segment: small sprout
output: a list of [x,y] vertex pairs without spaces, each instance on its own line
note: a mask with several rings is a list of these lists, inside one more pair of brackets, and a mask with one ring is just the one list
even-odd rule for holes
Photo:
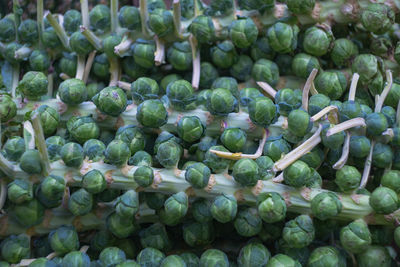
[[[168,50],[167,55],[168,62],[177,70],[179,71],[183,71],[190,70],[192,66],[192,53],[191,48],[189,42],[185,41],[183,42],[174,42]],[[166,85],[165,88],[167,87]]]
[[21,60],[20,59],[16,59],[15,56],[16,51],[22,47],[22,45],[18,43],[14,42],[12,42],[7,44],[6,44],[3,51],[2,52],[2,56],[9,62],[13,64],[17,63]]
[[82,216],[88,213],[92,210],[93,204],[93,197],[89,192],[82,188],[72,193],[68,201],[68,210],[75,216]]
[[318,168],[323,162],[325,156],[323,151],[321,148],[317,147],[316,147],[301,157],[300,160],[301,160],[306,163],[309,167],[314,168]]
[[315,4],[315,0],[288,0],[287,3],[286,3],[289,10],[290,11],[295,14],[311,14],[312,10],[313,11]]
[[259,169],[257,164],[254,160],[245,158],[244,158],[235,162],[233,169],[232,175],[236,182],[243,186],[255,186],[260,177],[259,176]]
[[123,250],[122,250],[117,247],[110,246],[102,250],[99,256],[100,266],[116,266],[119,264],[123,263],[126,259],[126,255]]
[[99,161],[104,158],[104,156],[103,152],[104,152],[106,148],[105,144],[101,141],[97,139],[89,139],[84,143],[83,148],[84,157],[95,162]]
[[42,163],[40,154],[38,150],[34,149],[30,149],[25,151],[22,155],[20,159],[20,168],[25,172],[29,174],[40,174],[42,171]]
[[145,135],[141,129],[140,128],[133,125],[125,125],[127,126],[120,127],[117,132],[115,136],[115,138],[123,141],[127,144],[128,144],[132,155],[139,151],[144,150],[146,143],[146,139]]
[[76,73],[77,69],[77,56],[75,55],[76,54],[63,52],[62,55],[61,59],[58,61],[58,65],[56,65],[56,70],[57,68],[60,69],[56,72],[60,73],[64,73],[70,77],[74,77]]
[[346,90],[347,86],[347,82],[346,78],[342,72],[338,71],[326,71],[322,72],[316,77],[315,82],[315,87],[318,92],[327,96],[332,100],[336,100],[340,98]]
[[229,151],[234,152],[241,152],[246,142],[247,136],[246,132],[242,130],[239,128],[228,128],[224,130],[224,131],[221,135],[220,139],[222,143]]
[[174,29],[173,16],[171,11],[170,10],[162,9],[158,9],[160,8],[153,10],[149,15],[149,17],[148,24],[151,30],[159,37],[164,37],[168,35],[173,34]]
[[191,210],[192,215],[195,220],[201,223],[204,223],[212,221],[213,219],[210,208],[212,203],[209,199],[201,198],[199,198],[192,203]]
[[331,246],[322,246],[315,249],[314,249],[312,253],[311,253],[307,263],[307,266],[311,267],[326,266],[346,266],[346,257],[342,255],[340,251],[335,247]]
[[313,126],[310,115],[305,111],[301,109],[295,109],[290,112],[288,116],[288,130],[293,134],[297,136],[303,137],[308,133],[310,132]]
[[360,253],[367,249],[369,245],[371,245],[372,240],[371,239],[371,234],[365,221],[361,219],[359,219],[352,222],[340,230],[340,241],[345,250],[352,253]]
[[46,76],[42,72],[30,71],[24,75],[22,80],[18,83],[17,90],[18,90],[22,93],[24,97],[28,98],[30,100],[36,100],[40,99],[40,97],[47,94],[48,88],[48,81]]
[[196,95],[194,94],[194,90],[192,86],[188,81],[184,80],[180,80],[173,82],[168,85],[166,91],[166,93],[173,107],[178,110],[183,110],[187,109],[187,106],[194,102],[196,99]]
[[218,70],[217,70],[211,63],[207,62],[202,61],[200,67],[200,74],[199,87],[202,88],[210,88],[212,84],[219,76]]
[[288,256],[284,254],[277,254],[269,259],[267,266],[270,267],[287,266],[296,267],[301,266],[301,264],[296,260],[295,260]]
[[160,221],[165,224],[171,226],[177,225],[184,217],[186,214],[188,210],[188,197],[184,192],[180,192],[171,196],[165,201],[164,205],[164,209],[163,209],[159,211]]
[[355,43],[354,43],[350,40],[345,38],[342,38],[338,39],[333,42],[333,46],[331,52],[331,59],[335,65],[339,67],[346,66],[350,66],[354,58],[358,55],[359,51],[358,48]]
[[350,150],[349,152],[352,157],[360,158],[364,158],[367,156],[368,156],[371,146],[371,141],[365,136],[351,136],[350,141]]
[[273,161],[277,161],[283,157],[281,156],[283,156],[291,151],[291,147],[289,143],[284,139],[280,136],[276,137],[272,137],[268,138],[264,146],[263,150],[263,154],[266,156],[270,157]]
[[22,21],[19,26],[18,29],[18,35],[20,39],[21,42],[24,43],[32,44],[36,43],[39,38],[38,37],[38,26],[36,21],[29,19],[25,19],[27,20]]
[[371,54],[361,54],[356,56],[351,67],[352,71],[360,74],[360,82],[363,83],[367,83],[371,81],[377,74],[379,70],[378,60],[377,57]]
[[58,112],[53,108],[49,106],[45,105],[42,105],[35,111],[39,113],[41,123],[43,130],[45,136],[48,136],[54,133],[57,129],[60,120],[60,116]]
[[239,55],[237,61],[230,68],[230,74],[235,78],[240,81],[246,81],[250,79],[251,78],[251,74],[253,67],[253,62],[251,58],[249,56],[242,54],[243,55]]
[[393,190],[397,193],[400,192],[400,171],[396,170],[391,170],[384,173],[381,179],[381,185],[385,187],[387,187]]
[[388,6],[383,4],[373,3],[369,3],[366,7],[362,9],[360,18],[362,24],[366,30],[372,32],[376,34],[382,34],[386,32],[391,28],[395,21],[395,15],[393,10]]
[[328,29],[314,26],[307,29],[304,34],[303,48],[305,52],[311,55],[319,57],[327,53],[328,52],[334,37],[333,36],[332,32]]
[[[186,244],[187,244],[191,247],[198,247],[207,245],[211,244],[214,240],[215,236],[213,224],[209,222],[204,223],[196,222],[190,222],[183,225],[183,238]],[[175,266],[177,265],[172,265]]]
[[98,170],[97,169],[93,169],[85,174],[82,178],[82,188],[84,188],[88,192],[92,194],[96,194],[101,192],[105,190],[107,186],[107,184],[105,178],[102,173]]
[[270,60],[273,60],[275,57],[275,52],[270,45],[267,38],[265,37],[261,37],[263,38],[258,38],[257,40],[251,48],[250,55],[251,53],[251,57],[253,60],[257,60],[262,58]]
[[304,186],[306,182],[311,176],[311,170],[308,165],[304,162],[300,160],[297,160],[283,171],[283,175],[285,183],[291,186],[298,188]]
[[350,100],[342,103],[341,107],[339,110],[339,118],[341,122],[347,121],[348,120],[357,118],[362,117],[362,111],[361,107],[359,103],[351,100]]
[[79,240],[78,235],[74,227],[68,226],[62,226],[57,229],[50,232],[49,237],[49,242],[51,247],[53,251],[60,255],[64,255],[72,251],[78,250],[79,246]]
[[244,88],[240,90],[239,94],[240,105],[245,107],[249,105],[250,102],[258,97],[259,97],[263,96],[261,92],[258,89],[254,88]]
[[199,43],[210,43],[214,41],[215,37],[215,29],[211,17],[204,15],[200,15],[195,17],[195,18],[192,22],[189,27],[189,31],[194,35]]
[[[178,80],[182,80],[182,76],[181,76],[178,74],[168,74],[170,75],[166,75],[161,79],[160,84],[160,89],[159,89],[161,94],[165,94],[167,88],[169,84],[170,84]],[[200,91],[201,92],[204,90]]]
[[211,213],[214,219],[222,223],[226,223],[231,221],[236,217],[238,206],[237,202],[234,196],[230,195],[222,194],[224,195],[217,196],[211,206]]
[[154,178],[154,173],[152,168],[148,166],[141,166],[135,170],[133,177],[134,179],[137,184],[142,187],[146,187],[150,186],[153,182]]
[[262,221],[257,211],[257,209],[250,207],[246,207],[239,210],[237,215],[234,221],[234,225],[235,229],[240,236],[249,237],[257,235],[261,230],[262,228]]
[[297,47],[297,36],[299,32],[299,28],[295,25],[291,25],[286,23],[278,22],[268,28],[266,35],[269,44],[275,52],[282,53],[282,54],[287,53],[293,52]]
[[156,128],[160,127],[166,123],[168,118],[168,114],[163,104],[160,100],[156,100],[150,99],[152,100],[147,100],[141,103],[138,107],[136,117],[139,123],[146,127],[155,128]]
[[14,41],[16,34],[15,24],[14,20],[12,16],[6,16],[0,20],[0,41],[3,42],[7,43],[13,41]]
[[257,38],[258,34],[258,29],[257,27],[251,18],[242,18],[244,19],[233,20],[229,28],[229,34],[230,38],[235,46],[239,48],[245,48],[249,47],[254,44]]
[[225,116],[232,112],[236,111],[238,107],[238,103],[237,99],[233,96],[232,92],[228,89],[222,88],[217,88],[212,90],[210,95],[207,99],[206,107],[211,114],[221,116]]
[[62,265],[65,266],[76,266],[89,267],[91,262],[89,257],[86,253],[79,251],[72,251],[65,255],[62,261]]
[[121,218],[129,219],[133,219],[135,214],[138,212],[139,208],[139,203],[138,194],[133,190],[129,190],[125,192],[125,193],[118,197],[115,203],[115,211],[117,215]]
[[177,127],[177,131],[180,138],[186,142],[191,143],[192,143],[198,140],[203,136],[205,129],[205,128],[203,124],[200,119],[196,116],[183,116],[179,121]]
[[390,165],[392,161],[393,157],[393,153],[392,149],[389,145],[381,143],[376,143],[373,149],[372,160],[372,165],[379,168],[388,168]]
[[2,122],[4,123],[12,119],[17,113],[17,108],[16,104],[8,94],[0,93],[0,122]]
[[109,7],[105,5],[100,4],[95,6],[94,6],[89,13],[90,25],[95,29],[97,33],[102,34],[106,32],[110,29],[111,25],[111,18],[110,11]]
[[177,165],[183,152],[183,150],[181,146],[174,141],[170,140],[160,144],[157,150],[156,158],[159,162],[164,168],[175,168]]
[[390,188],[381,186],[382,187],[377,187],[372,193],[370,197],[369,202],[370,205],[376,213],[381,214],[389,214],[393,212],[398,209],[399,204],[398,197],[396,193],[396,192],[391,189]]
[[150,40],[149,41],[142,39],[137,39],[135,43],[131,46],[131,49],[135,63],[143,68],[148,69],[153,67],[154,65],[154,54],[156,49],[154,41]]
[[131,31],[135,30],[139,30],[141,27],[140,13],[138,8],[134,6],[124,5],[119,11],[118,19],[121,27],[126,28]]
[[79,30],[79,27],[82,23],[82,17],[80,12],[76,10],[72,9],[65,12],[63,21],[63,25],[65,30],[68,34],[71,34]]
[[210,147],[209,148],[204,157],[203,163],[204,163],[215,173],[220,173],[226,170],[230,164],[230,160],[228,159],[222,158],[211,152],[210,150],[214,150],[226,152],[229,152],[226,148],[220,145],[214,145]]
[[33,199],[33,184],[30,182],[25,180],[19,179],[15,179],[15,180],[8,184],[7,187],[7,193],[8,201],[9,199],[12,203],[19,204],[20,204],[24,202],[29,201]]
[[95,49],[94,48],[94,47],[82,33],[78,31],[75,31],[70,37],[69,41],[71,48],[72,51],[79,55],[85,56]]
[[336,172],[335,184],[336,183],[342,192],[347,192],[357,188],[359,186],[361,179],[361,173],[354,167],[349,165],[345,165],[340,169]]
[[29,258],[31,253],[30,247],[31,245],[31,241],[29,236],[25,234],[18,235],[11,235],[6,238],[0,243],[0,247],[2,259],[9,262],[2,266],[9,266],[9,263],[13,263],[18,264],[21,260]]
[[104,38],[102,42],[103,48],[104,53],[106,54],[108,58],[115,58],[118,56],[113,52],[115,51],[114,48],[121,43],[122,39],[122,37],[116,34],[112,34],[105,38]]
[[128,163],[129,165],[138,166],[146,166],[151,167],[153,164],[153,160],[151,155],[145,151],[138,151],[129,159]]
[[342,204],[341,202],[335,193],[331,192],[323,192],[318,194],[314,197],[313,198],[311,202],[311,206],[312,214],[317,218],[321,220],[325,220],[336,217],[341,211],[342,209]]
[[66,166],[71,167],[80,167],[83,161],[83,149],[78,143],[70,142],[68,143],[67,143],[62,147],[60,152],[61,158],[64,162]]
[[342,131],[332,134],[328,136],[328,131],[334,126],[332,125],[327,125],[322,131],[321,136],[322,138],[322,142],[324,146],[329,148],[332,149],[339,149],[342,145],[343,144],[345,139],[345,135],[346,135],[344,131]]
[[91,99],[93,102],[100,111],[108,115],[115,117],[119,116],[123,112],[125,111],[127,104],[127,97],[125,93],[120,87],[111,86],[103,89]]
[[139,232],[140,242],[143,248],[147,248],[149,247],[163,251],[170,250],[172,246],[171,240],[169,239],[168,234],[164,225],[160,223],[157,222],[144,229]]
[[251,74],[252,78],[256,81],[261,81],[266,82],[272,86],[276,86],[278,82],[279,78],[279,69],[275,62],[265,59],[258,59],[253,66]]
[[263,221],[269,223],[273,223],[281,221],[285,219],[286,215],[287,207],[285,201],[281,195],[275,192],[269,192],[267,193],[262,193],[257,196],[257,204],[258,212]]
[[325,108],[329,106],[330,102],[331,101],[329,97],[321,93],[314,95],[309,98],[309,101],[308,105],[309,105],[308,109],[311,116],[313,116]]
[[126,238],[136,231],[137,231],[139,226],[137,225],[135,221],[129,218],[129,219],[118,216],[116,213],[113,213],[107,217],[107,228],[112,234],[118,238]]
[[73,78],[74,79],[69,79],[64,81],[60,84],[58,89],[58,93],[60,97],[63,102],[69,105],[77,105],[85,101],[87,97],[87,90],[85,84],[82,80]]
[[321,68],[320,65],[318,58],[315,57],[304,53],[299,53],[294,56],[294,57],[291,65],[293,73],[297,76],[305,79],[309,76],[313,69],[317,69],[318,70]]
[[137,257],[137,263],[141,266],[153,266],[154,263],[156,263],[160,264],[163,260],[166,257],[164,253],[159,250],[154,248],[149,247],[142,250],[141,250]]
[[275,101],[278,107],[278,111],[282,116],[286,116],[287,117],[291,111],[300,108],[301,104],[301,93],[299,94],[295,91],[291,89],[287,88],[285,88],[278,91],[275,96]]
[[234,45],[231,41],[227,40],[226,40],[222,42],[212,47],[211,46],[210,52],[212,60],[213,63],[219,68],[229,68],[236,62],[238,58],[236,50]]
[[47,152],[48,152],[49,157],[51,162],[61,159],[61,155],[60,154],[62,146],[66,145],[65,144],[65,139],[59,136],[50,136],[50,137],[46,139]]
[[375,113],[368,114],[366,118],[365,117],[365,122],[367,126],[367,134],[373,136],[380,136],[388,127],[388,123],[386,118],[382,113],[378,112],[373,112]]
[[300,215],[294,219],[287,222],[286,223],[282,233],[283,240],[291,247],[296,248],[300,248],[308,246],[314,240],[315,234],[315,230],[313,222],[309,215]]
[[229,261],[227,256],[223,251],[216,249],[208,249],[204,252],[203,252],[200,258],[200,265],[198,265],[202,267],[204,266],[215,267],[217,266],[222,267],[226,267],[230,266]]
[[127,163],[128,160],[131,155],[131,152],[128,145],[123,141],[121,140],[115,139],[109,143],[105,151],[104,150],[105,160],[111,164],[118,166],[122,166]]
[[94,75],[102,80],[105,80],[109,78],[110,74],[109,70],[110,66],[109,61],[106,54],[104,53],[103,53],[96,56],[95,56],[91,71]]
[[25,142],[23,138],[18,136],[14,136],[9,138],[8,138],[6,142],[3,147],[4,155],[8,160],[18,162],[22,155],[25,151]]
[[382,266],[387,267],[391,266],[391,265],[393,261],[388,251],[387,247],[380,246],[374,245],[372,245],[368,247],[363,251],[361,253],[357,254],[357,262],[358,266]]
[[40,71],[42,72],[47,71],[50,66],[50,58],[47,52],[42,50],[35,50],[30,54],[29,59],[30,68],[34,71]]
[[271,256],[271,254],[267,248],[260,242],[252,242],[248,244],[241,248],[237,261],[239,266],[267,266],[267,264]]
[[265,128],[269,126],[276,118],[276,107],[271,99],[270,99],[266,97],[258,97],[250,102],[248,106],[249,116],[250,120],[255,124]]
[[268,180],[274,178],[275,174],[274,176],[273,167],[274,163],[270,157],[266,156],[260,156],[254,161],[257,163],[259,170],[260,177],[261,179],[259,180]]
[[185,175],[185,180],[190,183],[193,187],[197,189],[201,189],[205,188],[208,184],[211,174],[211,172],[209,168],[203,163],[198,162],[200,163],[195,163],[190,165],[186,170]]
[[40,191],[41,193],[46,199],[51,200],[58,200],[62,198],[63,197],[66,186],[66,182],[65,181],[62,177],[54,175],[49,175],[41,181],[40,186]]

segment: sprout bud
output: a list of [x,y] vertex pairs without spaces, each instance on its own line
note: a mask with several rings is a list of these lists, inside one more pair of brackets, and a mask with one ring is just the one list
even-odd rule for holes
[[236,217],[238,205],[236,200],[234,196],[223,194],[224,195],[217,196],[211,206],[211,213],[214,219],[222,223],[226,223],[231,221]]
[[46,94],[47,94],[48,88],[47,90],[48,82],[47,78],[42,72],[30,71],[24,75],[22,80],[18,83],[17,90],[18,90],[22,93],[24,97],[28,98],[30,100],[35,100],[40,99],[40,97]]

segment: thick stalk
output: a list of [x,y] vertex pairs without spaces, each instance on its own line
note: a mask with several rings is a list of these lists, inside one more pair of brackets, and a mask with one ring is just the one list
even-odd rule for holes
[[110,77],[109,86],[116,86],[120,77],[120,68],[119,63],[117,58],[113,57],[114,58],[109,58],[110,68],[109,73],[110,71]]
[[193,69],[192,74],[192,84],[193,88],[197,89],[199,88],[200,76],[200,69],[201,71],[200,64],[200,48],[198,47],[198,43],[196,39],[193,35],[190,35],[189,40],[191,46],[192,54]]
[[75,78],[78,79],[83,79],[83,77],[85,70],[85,56],[81,55],[77,55],[77,69]]
[[[182,34],[181,17],[181,11],[180,0],[174,0],[173,3],[173,17],[175,36],[179,39],[184,39],[188,37],[187,33],[186,35]],[[194,3],[195,5],[197,4],[195,3]]]
[[24,122],[23,127],[23,136],[25,144],[25,148],[28,149],[34,149],[35,147],[35,132],[33,128],[32,123],[28,120]]
[[319,70],[314,68],[309,75],[304,86],[302,96],[302,108],[306,111],[308,111],[308,98],[310,89],[313,82],[315,78],[318,71]]
[[81,5],[81,9],[82,21],[84,27],[89,28],[90,28],[89,12],[88,1],[89,0],[80,0]]
[[139,9],[141,21],[142,33],[147,37],[151,36],[150,35],[150,31],[148,28],[147,22],[148,20],[148,15],[147,0],[140,0],[139,5]]
[[44,29],[43,17],[44,11],[43,4],[43,0],[37,0],[37,19],[38,29],[39,43],[39,47],[42,48],[43,48],[43,46],[42,37]]
[[95,50],[90,53],[86,62],[84,72],[83,79],[82,79],[84,83],[87,83],[92,65],[94,61],[95,56],[97,51]]
[[68,50],[70,49],[69,44],[69,38],[66,33],[64,29],[58,22],[50,12],[47,12],[46,17],[46,18],[51,26],[52,26],[61,42],[66,49]]
[[50,167],[50,162],[47,150],[47,146],[45,140],[43,129],[41,124],[40,117],[38,113],[34,113],[32,116],[32,123],[33,129],[35,133],[35,137],[36,145],[40,154],[41,158],[41,161],[43,165],[43,172],[44,176],[50,175],[49,174],[51,170]]
[[161,39],[156,35],[155,34],[154,38],[156,45],[156,49],[154,61],[156,66],[160,66],[161,64],[165,63],[165,45],[163,40]]
[[274,88],[267,83],[265,82],[256,82],[258,86],[259,86],[269,95],[273,98],[275,98],[275,96],[277,92]]
[[378,99],[377,103],[375,107],[375,112],[380,112],[382,108],[384,102],[386,98],[392,87],[393,82],[392,73],[390,70],[387,70],[386,73],[386,77],[387,83]]
[[334,134],[350,129],[356,127],[366,127],[365,119],[360,117],[358,118],[351,119],[336,125],[332,127],[327,131],[326,136],[328,137]]
[[111,32],[116,33],[118,29],[118,0],[111,0],[110,4],[111,18]]
[[122,56],[123,55],[127,52],[128,52],[130,48],[134,41],[131,38],[127,37],[128,38],[124,38],[120,44],[114,47],[114,53],[118,55],[118,56]]
[[102,48],[102,40],[95,35],[89,28],[82,25],[81,24],[80,29],[81,33],[86,37],[89,42],[93,45],[96,50],[101,50]]

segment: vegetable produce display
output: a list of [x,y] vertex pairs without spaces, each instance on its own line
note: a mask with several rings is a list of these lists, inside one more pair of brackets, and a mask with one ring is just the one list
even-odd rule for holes
[[56,10],[48,0],[38,0],[33,4],[26,1],[12,0],[12,12],[0,16],[0,267],[16,266],[47,267],[234,267],[291,267],[400,266],[400,5],[397,1],[235,0],[140,0],[135,6],[129,1],[67,1]]

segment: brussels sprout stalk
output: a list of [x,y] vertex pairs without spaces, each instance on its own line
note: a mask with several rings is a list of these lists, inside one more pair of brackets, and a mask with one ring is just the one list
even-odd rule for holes
[[359,117],[357,118],[351,119],[336,125],[332,127],[327,131],[326,136],[328,137],[334,134],[350,129],[356,127],[366,127],[366,124],[364,118]]
[[80,0],[81,7],[82,21],[84,27],[88,28],[90,27],[89,12],[88,1],[86,0]]
[[276,92],[277,94],[276,90],[271,87],[268,83],[264,82],[256,82],[258,86],[259,86],[268,94],[273,98],[275,98]]
[[4,179],[0,179],[0,212],[4,206],[5,202],[6,202],[7,194],[7,185]]
[[0,170],[9,177],[13,177],[15,172],[14,169],[14,165],[4,157],[2,153],[0,153]]
[[160,66],[161,64],[165,63],[165,45],[163,40],[161,39],[156,35],[154,36],[154,40],[156,44],[155,59],[154,57],[155,64],[156,66]]
[[[338,118],[338,108],[335,106],[329,106],[327,107],[326,107],[319,112],[313,116],[311,117],[311,121],[313,122],[317,121],[323,117],[327,114],[330,113],[337,118]],[[329,121],[329,118],[328,119]]]
[[42,48],[43,46],[42,40],[42,36],[44,29],[43,17],[44,13],[44,9],[43,0],[37,0],[37,11],[36,9],[37,15],[38,32],[39,40],[39,47]]
[[54,80],[54,75],[53,73],[49,73],[47,76],[48,84],[47,91],[47,95],[48,97],[52,97],[53,92]]
[[24,59],[28,58],[31,53],[32,53],[32,49],[30,47],[23,45],[25,46],[23,46],[16,51],[15,52],[15,58],[18,59]]
[[[21,15],[22,14],[20,5],[18,0],[13,0],[13,10],[15,26],[15,29],[18,29],[19,25],[20,25]],[[16,40],[18,43],[19,39],[18,31],[15,31],[16,35],[15,41]]]
[[303,88],[302,99],[302,108],[306,111],[308,111],[308,98],[310,89],[313,82],[317,74],[318,71],[319,70],[314,68],[309,75]]
[[347,131],[346,134],[346,135],[342,150],[342,154],[338,161],[332,166],[335,169],[341,169],[346,163],[348,158],[349,152],[350,143],[351,133]]
[[90,53],[87,59],[85,66],[84,74],[82,79],[84,83],[87,83],[92,65],[94,61],[95,56],[97,52],[96,50],[95,50]]
[[23,125],[24,129],[23,130],[23,134],[24,138],[25,146],[27,149],[34,149],[35,147],[35,132],[33,128],[32,123],[28,120],[26,121],[25,121]]
[[102,48],[102,40],[95,35],[90,29],[82,25],[81,24],[80,29],[81,33],[86,37],[89,42],[93,45],[96,50],[101,50]]
[[147,22],[148,22],[148,14],[147,0],[140,0],[139,5],[140,18],[141,18],[142,33],[147,37],[148,37],[151,35],[148,26]]
[[14,64],[13,63],[12,70],[12,83],[11,94],[14,99],[16,96],[16,89],[18,85],[19,81],[20,71],[20,64],[18,63]]
[[64,73],[60,73],[59,76],[62,80],[72,79],[71,78],[71,77]]
[[117,55],[121,56],[128,52],[130,48],[134,41],[130,38],[128,37],[124,37],[121,43],[118,45],[114,47],[114,53]]
[[119,1],[117,0],[111,0],[110,2],[111,20],[111,32],[116,33],[118,29],[118,7]]
[[[181,19],[181,11],[180,0],[174,0],[173,3],[173,18],[175,34],[177,38],[181,39],[185,39],[189,36],[182,34]],[[193,4],[196,5],[196,3]]]
[[109,86],[116,86],[120,77],[120,68],[119,63],[117,58],[109,58],[110,68],[110,77]]
[[368,155],[365,162],[365,166],[363,172],[362,177],[359,188],[361,189],[365,187],[368,181],[370,171],[372,163],[372,159],[373,151],[375,144],[375,140],[372,140],[371,143],[371,147]]
[[47,150],[47,146],[45,140],[43,130],[41,123],[40,118],[38,113],[34,113],[32,116],[32,124],[35,134],[35,138],[38,149],[41,156],[42,163],[44,168],[43,169],[43,173],[45,176],[49,175],[51,170],[50,167],[50,162]]
[[308,139],[300,145],[287,154],[281,159],[274,163],[273,170],[276,172],[284,170],[286,168],[301,157],[310,151],[321,142],[321,138],[320,135],[322,131],[322,125],[320,124],[319,123],[318,128],[314,134]]
[[63,27],[61,27],[61,26],[51,13],[48,11],[45,16],[47,20],[48,21],[55,31],[58,37],[63,45],[65,49],[69,50],[70,49],[69,42],[69,38],[66,33]]
[[392,75],[392,71],[390,70],[386,70],[386,77],[387,83],[378,99],[378,100],[375,107],[375,112],[380,112],[383,106],[383,104],[386,98],[392,87],[393,81]]
[[131,90],[131,84],[127,82],[122,81],[118,81],[117,84],[118,87],[125,90]]
[[348,100],[350,101],[354,101],[356,92],[356,90],[359,78],[360,77],[358,73],[354,73],[352,77],[351,85],[350,86]]
[[199,88],[200,76],[200,50],[198,46],[198,43],[196,39],[193,35],[190,35],[189,40],[191,46],[192,54],[193,69],[192,76],[192,84],[193,88],[197,89]]
[[77,55],[77,67],[76,74],[75,78],[78,79],[82,80],[84,75],[85,69],[85,56],[81,55]]

